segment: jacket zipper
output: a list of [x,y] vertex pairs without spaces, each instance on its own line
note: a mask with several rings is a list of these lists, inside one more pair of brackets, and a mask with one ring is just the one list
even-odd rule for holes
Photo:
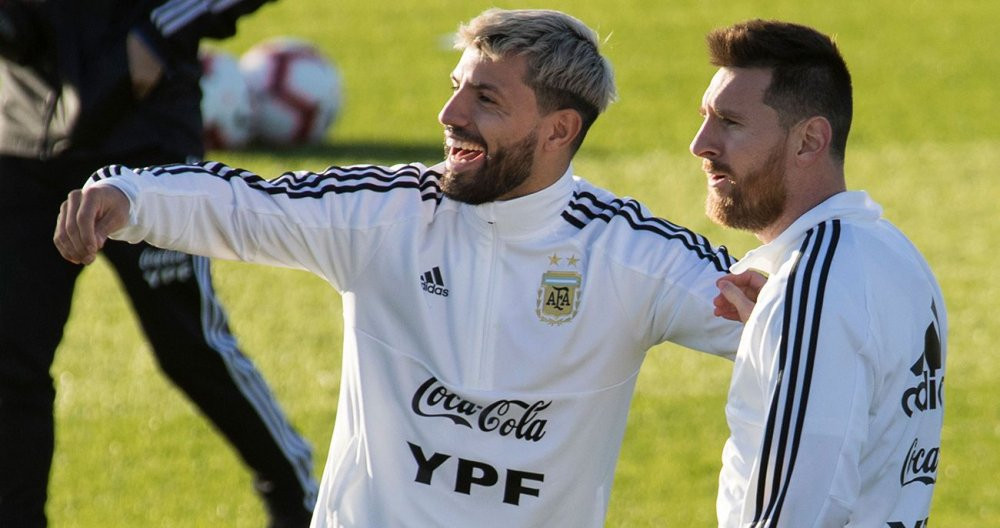
[[497,272],[498,254],[500,250],[500,242],[495,224],[491,222],[490,227],[491,244],[490,259],[487,277],[487,287],[481,332],[480,352],[477,356],[478,362],[476,369],[478,385],[483,388],[488,388],[492,386],[493,380],[492,372],[494,365],[494,344],[495,340],[494,323],[494,310],[496,290],[496,283],[495,276]]

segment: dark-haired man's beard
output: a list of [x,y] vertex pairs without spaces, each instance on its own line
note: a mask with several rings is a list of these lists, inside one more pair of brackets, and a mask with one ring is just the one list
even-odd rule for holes
[[[787,190],[784,182],[785,172],[783,165],[786,147],[782,144],[775,147],[762,165],[742,175],[733,175],[730,186],[723,191],[718,188],[709,188],[706,201],[706,215],[715,222],[723,226],[757,233],[775,223],[784,212],[787,198]],[[727,166],[707,162],[710,168],[732,175]]]
[[[440,186],[443,193],[451,199],[474,205],[495,201],[520,185],[530,176],[533,164],[534,150],[537,143],[537,131],[533,130],[524,139],[506,147],[499,147],[488,155],[481,168],[473,172],[456,173],[446,169],[440,180]],[[444,154],[448,157],[449,149],[446,145]],[[479,144],[486,144],[480,139]],[[473,139],[463,135],[462,137]]]

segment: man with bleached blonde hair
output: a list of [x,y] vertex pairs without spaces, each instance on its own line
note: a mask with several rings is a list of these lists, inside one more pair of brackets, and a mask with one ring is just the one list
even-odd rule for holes
[[540,109],[548,111],[564,108],[572,108],[581,114],[583,121],[581,132],[574,145],[578,149],[591,125],[617,96],[611,64],[598,52],[599,42],[595,32],[577,19],[551,11],[540,10],[504,11],[495,9],[487,11],[468,24],[460,27],[456,40],[456,49],[463,50],[471,47],[492,60],[497,60],[514,53],[528,56],[528,71],[524,82],[534,89]]
[[143,239],[218,257],[306,268],[326,279],[344,296],[343,377],[334,433],[312,526],[516,527],[601,527],[603,523],[637,373],[648,349],[666,340],[729,358],[734,352],[741,325],[713,316],[715,284],[732,262],[724,250],[712,248],[703,237],[652,215],[637,201],[619,198],[573,175],[571,161],[588,127],[614,97],[613,75],[593,32],[576,19],[557,11],[487,11],[459,30],[460,61],[451,74],[453,93],[438,115],[445,137],[445,162],[429,168],[422,165],[332,167],[323,173],[291,172],[272,181],[216,163],[136,169],[109,166],[65,202],[54,240],[67,259],[88,263],[107,235],[131,241]]

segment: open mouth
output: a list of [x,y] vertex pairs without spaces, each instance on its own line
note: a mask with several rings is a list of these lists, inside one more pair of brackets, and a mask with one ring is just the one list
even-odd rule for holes
[[716,163],[704,162],[702,165],[702,171],[706,174],[709,186],[717,186],[725,182],[730,181],[730,178],[726,167],[721,166],[721,163]]
[[461,172],[481,163],[486,159],[486,154],[485,147],[475,142],[448,137],[445,144],[448,149],[447,162],[450,169],[457,172]]
[[709,180],[709,183],[714,185],[727,180],[728,178],[726,174],[720,173],[706,173]]

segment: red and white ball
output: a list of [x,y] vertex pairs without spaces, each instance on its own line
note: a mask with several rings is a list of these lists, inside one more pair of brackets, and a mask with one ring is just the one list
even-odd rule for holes
[[249,88],[254,111],[253,127],[255,137],[264,143],[279,146],[314,144],[322,141],[338,114],[341,106],[341,78],[336,66],[313,45],[305,41],[286,37],[280,37],[257,44],[242,55],[239,64]]
[[203,124],[203,136],[206,149],[233,149],[245,146],[252,137],[252,110],[250,92],[235,56],[221,50],[212,48],[201,48],[199,54],[202,70],[200,82],[202,93],[201,105]]

